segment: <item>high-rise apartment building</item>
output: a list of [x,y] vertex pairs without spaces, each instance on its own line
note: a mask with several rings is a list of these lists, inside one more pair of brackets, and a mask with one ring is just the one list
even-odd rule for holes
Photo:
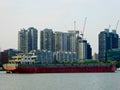
[[26,50],[26,36],[27,38],[26,34],[27,30],[23,29],[21,29],[18,33],[18,50],[20,50],[24,52],[25,54]]
[[54,41],[54,40],[53,36],[54,38],[53,31],[52,29],[47,29],[47,28],[43,30],[40,32],[40,49],[43,50],[47,50],[54,51],[53,45]]
[[87,57],[87,41],[85,40],[81,40],[83,39],[79,40],[78,47],[79,47],[78,52],[78,59],[81,60],[85,60]]
[[77,34],[80,32],[78,31],[68,31],[68,33],[62,32],[55,32],[54,35],[54,43],[55,51],[65,51],[76,52],[77,36]]
[[87,59],[92,59],[92,49],[90,44],[88,42],[87,44]]
[[22,52],[27,53],[31,51],[32,50],[37,50],[38,49],[37,45],[38,47],[37,43],[38,45],[38,33],[37,29],[36,29],[32,27],[28,28],[27,30],[23,29],[22,30],[18,32],[18,49],[24,51]]
[[107,61],[107,52],[108,50],[118,48],[118,39],[119,37],[117,33],[116,34],[116,30],[112,30],[112,32],[109,32],[109,29],[105,29],[104,31],[100,32],[99,37],[99,61]]
[[64,51],[63,46],[63,32],[55,32],[54,35],[54,41],[55,51]]
[[55,32],[53,33],[52,29],[45,29],[41,31],[40,34],[40,49],[43,50],[49,50],[54,52],[54,54],[58,52],[62,52],[64,53],[65,51],[65,54],[69,52],[74,53],[76,53],[77,58],[80,60],[92,59],[92,50],[90,44],[87,43],[87,40],[85,40],[79,36],[79,31],[76,31],[72,30],[65,33],[66,32]]
[[120,50],[120,37],[118,40],[118,47]]
[[55,32],[54,35],[54,43],[55,51],[71,51],[69,49],[70,45],[70,41],[69,34],[67,33],[59,32]]
[[27,34],[27,39],[26,37],[27,42],[26,46],[27,50],[27,52],[30,52],[32,50],[37,50],[38,48],[38,33],[37,29],[36,29],[32,27],[30,27],[29,29],[28,27]]
[[79,31],[78,30],[74,31],[76,30],[69,30],[68,33],[68,50],[72,52],[77,52],[78,46],[77,44],[78,40],[77,42],[77,38],[79,35]]
[[83,61],[88,59],[92,59],[92,50],[91,45],[86,41],[88,40],[85,40],[81,38],[81,39],[78,40],[78,50],[77,51],[78,55],[78,59],[81,61]]

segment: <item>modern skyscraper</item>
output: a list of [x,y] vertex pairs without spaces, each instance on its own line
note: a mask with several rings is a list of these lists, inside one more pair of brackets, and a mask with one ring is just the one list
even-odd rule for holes
[[18,33],[18,50],[20,50],[24,52],[25,54],[26,50],[26,34],[27,30],[23,29],[21,29]]
[[111,34],[110,32],[112,44],[111,45],[112,49],[114,49],[118,48],[119,35],[116,33],[116,30],[112,30]]
[[119,37],[117,33],[116,34],[116,30],[112,30],[112,32],[109,32],[109,29],[105,29],[104,31],[100,32],[99,37],[99,61],[107,61],[107,52],[108,50],[118,48],[118,39]]
[[40,49],[43,50],[47,50],[54,51],[53,44],[54,43],[53,39],[54,41],[53,36],[54,38],[52,29],[46,29],[48,28],[44,29],[44,30],[40,32]]
[[27,45],[26,43],[27,52],[30,52],[32,50],[37,50],[38,49],[37,45],[38,47],[38,33],[37,29],[36,29],[32,27],[30,27],[29,29],[28,27],[27,34]]
[[92,59],[92,50],[91,45],[87,42],[88,41],[81,38],[79,38],[78,41],[78,50],[77,51],[78,55],[78,59],[81,61],[87,60],[88,59]]
[[55,51],[63,51],[63,47],[62,49],[63,44],[62,46],[63,40],[63,32],[55,32],[54,35],[54,41]]
[[28,28],[27,30],[23,29],[22,30],[18,32],[18,49],[24,51],[22,52],[27,53],[30,52],[32,50],[37,50],[38,48],[37,49],[38,44],[37,46],[38,42],[38,33],[37,29],[36,29],[32,27]]
[[54,35],[54,42],[55,46],[54,44],[55,48],[55,51],[65,51],[76,52],[76,46],[77,42],[76,44],[77,40],[77,35],[79,31],[68,31],[68,33],[62,32],[55,32]]
[[79,31],[77,30],[78,31],[73,30],[69,30],[68,33],[68,50],[72,52],[77,52],[78,47],[77,49],[78,45],[77,44],[78,40],[77,42],[77,38],[79,35]]
[[118,40],[118,47],[120,50],[120,37]]
[[43,50],[49,50],[55,52],[62,52],[69,53],[67,52],[76,53],[77,58],[80,60],[92,59],[92,50],[90,44],[87,43],[87,40],[85,40],[79,36],[79,31],[68,31],[68,33],[62,32],[55,32],[53,33],[52,29],[45,29],[41,31],[40,34],[40,49]]
[[87,44],[87,59],[92,59],[92,49],[90,44],[88,42]]
[[79,60],[83,60],[87,59],[87,41],[85,40],[81,40],[83,39],[79,40],[78,47],[79,47],[78,52],[78,58]]
[[68,40],[69,39],[68,36],[70,34],[66,33],[60,32],[55,32],[54,35],[54,43],[55,51],[69,51],[68,48],[69,44],[68,46],[69,43]]

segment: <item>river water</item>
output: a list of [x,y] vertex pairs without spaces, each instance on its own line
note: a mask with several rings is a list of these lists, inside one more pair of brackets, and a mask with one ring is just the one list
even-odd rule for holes
[[120,71],[113,73],[70,73],[52,74],[7,74],[3,71],[1,71],[0,74],[0,90],[120,90]]

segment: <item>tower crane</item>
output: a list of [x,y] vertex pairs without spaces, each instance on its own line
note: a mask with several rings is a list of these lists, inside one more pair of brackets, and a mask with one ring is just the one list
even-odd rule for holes
[[74,31],[76,31],[76,21],[74,21]]
[[109,25],[108,29],[110,30],[111,29],[111,25]]
[[84,36],[84,33],[86,25],[87,17],[85,17],[84,22],[83,29],[80,35],[82,36],[82,40]]
[[115,30],[117,31],[118,26],[119,22],[119,21],[118,19]]

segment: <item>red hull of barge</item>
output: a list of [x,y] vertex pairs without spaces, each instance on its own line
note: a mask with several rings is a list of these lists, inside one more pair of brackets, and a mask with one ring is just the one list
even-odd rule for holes
[[23,67],[16,68],[16,69],[10,72],[15,73],[94,73],[109,72],[115,72],[116,70],[117,69],[113,66],[109,67],[78,67],[74,68],[76,67],[72,68],[74,67],[69,68],[71,67],[67,68],[58,68],[60,67],[54,68],[41,68],[39,67],[37,68]]

